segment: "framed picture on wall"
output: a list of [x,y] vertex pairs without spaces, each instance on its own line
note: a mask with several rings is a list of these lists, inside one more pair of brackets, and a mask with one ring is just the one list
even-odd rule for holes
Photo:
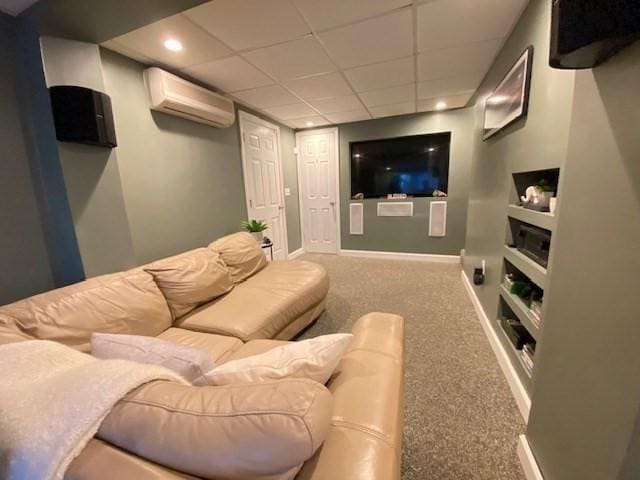
[[499,131],[527,114],[531,79],[531,71],[533,55],[533,46],[529,46],[516,62],[493,92],[487,99],[485,105],[484,127],[483,140],[487,139]]

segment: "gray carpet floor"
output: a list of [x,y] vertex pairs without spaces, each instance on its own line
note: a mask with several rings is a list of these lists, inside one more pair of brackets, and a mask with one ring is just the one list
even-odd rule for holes
[[314,326],[304,333],[303,339],[327,333],[348,332],[354,321],[369,311],[393,312],[405,318],[406,347],[405,356],[405,420],[403,454],[403,480],[523,480],[524,476],[519,465],[516,453],[517,436],[524,432],[524,425],[502,373],[462,284],[459,266],[410,261],[369,259],[327,255],[306,254],[301,258],[323,264],[328,271],[331,281],[327,310]]

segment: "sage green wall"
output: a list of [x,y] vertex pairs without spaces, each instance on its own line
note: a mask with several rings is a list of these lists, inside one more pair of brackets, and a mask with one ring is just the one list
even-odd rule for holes
[[[35,186],[32,178],[27,149],[22,129],[21,115],[16,82],[16,63],[11,55],[3,54],[0,58],[0,123],[0,208],[0,261],[3,273],[0,277],[0,304],[5,304],[36,293],[53,288],[53,276],[41,221]],[[4,53],[15,51],[15,20],[7,15],[0,13],[0,48]]]
[[[386,118],[339,125],[340,161],[341,249],[347,249],[397,252],[458,255],[464,246],[471,157],[471,140],[469,133],[473,124],[472,110],[461,109],[439,113],[428,113]],[[449,180],[449,195],[446,199],[438,198],[419,198],[411,199],[414,205],[414,215],[410,217],[377,217],[377,199],[367,199],[353,202],[364,202],[364,235],[350,235],[349,230],[350,178],[349,142],[440,132],[452,131]],[[432,200],[447,200],[447,237],[437,238],[428,237],[428,206]]]
[[[559,167],[563,164],[567,151],[575,72],[554,70],[548,66],[551,3],[546,0],[532,0],[486,76],[472,101],[475,105],[475,125],[468,133],[473,139],[473,159],[464,262],[464,271],[471,279],[474,267],[480,266],[482,259],[486,259],[487,267],[485,285],[473,287],[489,319],[497,318],[498,296],[498,287],[502,270],[502,248],[505,243],[507,224],[507,204],[516,200],[511,172],[534,170]],[[487,140],[482,141],[482,129],[484,110],[484,99],[494,89],[529,44],[534,46],[533,66],[528,115]]]
[[177,117],[151,111],[143,78],[145,66],[105,49],[101,51],[107,91],[111,95],[119,145],[116,150],[137,265],[207,244],[216,238],[239,230],[241,222],[247,215],[244,192],[239,137],[237,123],[228,128],[215,128]]
[[637,479],[640,450],[638,425],[640,408],[640,355],[637,348],[640,335],[640,305],[638,279],[640,268],[640,110],[640,42],[595,69],[577,72],[576,77],[570,133],[559,207],[559,224],[555,232],[553,269],[545,302],[546,306],[544,336],[538,355],[531,413],[527,434],[546,480],[570,480]]
[[[123,193],[118,158],[118,150],[72,143],[58,142],[58,151],[64,175],[64,180],[83,266],[87,277],[128,269],[136,265],[131,235]],[[75,85],[106,92],[101,63],[99,47],[94,44],[44,36],[41,40],[43,61],[47,86],[64,85]]]

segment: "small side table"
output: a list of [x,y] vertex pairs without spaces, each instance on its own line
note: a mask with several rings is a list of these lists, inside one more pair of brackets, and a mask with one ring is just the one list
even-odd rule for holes
[[264,249],[269,249],[270,260],[273,261],[273,243],[274,242],[270,241],[267,243],[261,243],[261,247],[264,251]]

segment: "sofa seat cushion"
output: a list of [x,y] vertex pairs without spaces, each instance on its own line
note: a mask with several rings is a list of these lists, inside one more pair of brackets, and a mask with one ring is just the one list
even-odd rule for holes
[[259,244],[252,235],[247,232],[241,232],[223,237],[210,244],[208,248],[219,254],[229,270],[235,283],[241,283],[267,266],[267,260],[264,252]]
[[153,276],[155,281],[165,297],[170,308],[174,319],[179,318],[199,305],[210,301],[226,293],[233,288],[233,281],[230,273],[219,254],[208,248],[199,248],[175,256],[159,260],[142,268]]
[[212,360],[217,364],[222,363],[243,346],[243,342],[238,339],[233,337],[214,334],[203,333],[172,327],[160,334],[158,338],[206,351],[210,354]]
[[182,328],[204,332],[235,336],[244,341],[263,338],[273,338],[293,321],[323,301],[328,293],[329,279],[326,270],[320,265],[304,261],[275,261],[269,263],[264,269],[238,285],[226,295],[202,306],[178,320],[175,324]]
[[90,337],[93,332],[156,336],[172,325],[172,317],[165,299],[151,275],[139,268],[129,271],[95,277],[79,283],[30,297],[14,303],[0,307],[0,317],[3,323],[12,322],[15,329],[34,339],[49,340],[56,341],[86,352],[90,351]]
[[252,340],[244,344],[231,354],[224,360],[225,362],[245,358],[252,356],[261,354],[280,346],[288,344],[288,341],[281,340],[261,339]]

